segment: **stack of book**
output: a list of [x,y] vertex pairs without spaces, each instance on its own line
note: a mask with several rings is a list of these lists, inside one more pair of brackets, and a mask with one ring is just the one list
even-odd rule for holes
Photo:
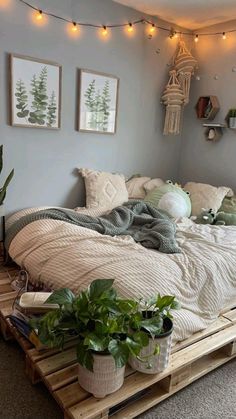
[[34,319],[40,315],[32,314],[27,313],[29,314],[24,313],[24,309],[23,311],[17,303],[16,302],[13,312],[8,317],[14,327],[27,339],[33,344],[38,351],[47,349],[47,348],[40,340],[37,333],[37,330],[33,329],[30,324],[30,320]]

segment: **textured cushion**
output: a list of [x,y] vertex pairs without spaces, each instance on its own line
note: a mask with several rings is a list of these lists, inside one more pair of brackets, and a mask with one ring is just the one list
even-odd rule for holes
[[222,204],[223,199],[227,196],[232,196],[233,192],[231,188],[227,187],[215,187],[211,185],[207,184],[197,183],[193,182],[189,182],[185,185],[184,189],[190,193],[190,197],[192,205],[192,215],[197,216],[201,214],[203,208],[209,210],[211,207],[213,211],[216,212],[218,211]]
[[144,198],[146,194],[144,187],[144,183],[145,184],[152,178],[148,177],[134,177],[125,183],[128,191],[129,198],[132,199],[144,199]]
[[170,216],[174,218],[185,217],[189,217],[191,214],[191,202],[189,196],[181,187],[168,183],[158,187],[154,188],[147,194],[144,201],[150,203],[154,207],[166,211]]
[[147,193],[154,189],[154,188],[159,187],[165,184],[165,183],[162,179],[158,178],[155,178],[150,180],[144,184],[144,188],[146,192]]
[[125,183],[125,177],[122,175],[96,171],[88,169],[79,169],[79,173],[83,176],[85,181],[86,195],[86,208],[96,208],[100,207],[110,209],[114,208],[117,206],[121,205],[128,200],[128,194],[127,189]]
[[220,210],[221,211],[228,213],[236,214],[236,195],[232,196],[234,197],[225,197],[224,199],[221,207]]

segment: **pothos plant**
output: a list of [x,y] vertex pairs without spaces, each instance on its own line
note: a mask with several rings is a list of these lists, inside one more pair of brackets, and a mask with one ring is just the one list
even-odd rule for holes
[[[38,331],[40,341],[50,347],[63,347],[65,341],[68,337],[75,336],[77,340],[77,358],[79,363],[90,371],[93,371],[93,354],[109,354],[113,356],[117,368],[123,367],[127,362],[130,355],[138,357],[142,348],[148,345],[149,339],[146,333],[142,330],[132,331],[130,328],[130,319],[135,319],[139,310],[139,302],[129,299],[119,298],[116,291],[113,287],[114,279],[99,279],[92,282],[88,288],[76,296],[67,288],[61,289],[53,292],[46,302],[52,304],[58,304],[59,308],[49,312],[40,319],[30,324],[39,330]],[[147,323],[142,326],[151,332],[152,330]]]

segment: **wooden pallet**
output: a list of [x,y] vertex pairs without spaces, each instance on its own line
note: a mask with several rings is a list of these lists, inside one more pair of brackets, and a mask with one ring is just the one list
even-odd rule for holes
[[15,338],[22,348],[25,354],[26,372],[32,383],[43,381],[52,395],[63,410],[65,419],[99,419],[112,418],[120,419],[133,418],[157,404],[214,369],[236,357],[236,309],[232,309],[220,316],[215,323],[205,330],[195,334],[188,339],[178,344],[173,348],[168,369],[156,375],[146,375],[127,368],[124,385],[120,390],[102,399],[96,399],[80,387],[77,380],[77,368],[75,344],[73,340],[67,343],[64,351],[52,350],[37,351],[26,339],[22,337],[6,318],[12,309],[12,304],[16,293],[11,290],[9,278],[6,273],[0,273],[0,323],[2,334],[6,339]]

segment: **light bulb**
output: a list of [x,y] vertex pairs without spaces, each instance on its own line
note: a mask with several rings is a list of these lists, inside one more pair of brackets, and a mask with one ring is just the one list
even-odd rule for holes
[[77,23],[76,22],[72,22],[72,26],[71,29],[74,33],[75,32],[78,30]]
[[149,32],[152,34],[154,33],[156,29],[155,24],[152,24]]
[[199,38],[197,34],[195,36],[194,42],[195,41],[196,44],[199,40]]
[[103,36],[107,36],[108,32],[107,27],[105,26],[103,26],[102,33]]
[[177,32],[174,32],[174,38],[178,38],[178,36],[179,36]]
[[224,31],[222,34],[222,39],[225,40],[227,39],[226,33]]
[[43,16],[42,10],[39,10],[37,13],[37,17],[36,15],[37,20],[42,20]]
[[129,23],[128,32],[132,32],[133,31],[133,27],[132,23]]

